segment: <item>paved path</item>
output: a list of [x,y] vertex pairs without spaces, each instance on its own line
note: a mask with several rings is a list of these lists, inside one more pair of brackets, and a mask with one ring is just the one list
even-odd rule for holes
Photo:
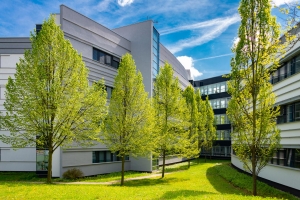
[[[120,180],[114,180],[116,181],[102,182],[52,182],[55,184],[59,184],[76,185],[110,185],[118,183],[120,183]],[[161,174],[154,174],[152,175],[144,176],[132,178],[125,179],[124,181],[137,180],[150,178],[157,177],[161,176]],[[164,173],[167,174],[171,174],[169,173]]]

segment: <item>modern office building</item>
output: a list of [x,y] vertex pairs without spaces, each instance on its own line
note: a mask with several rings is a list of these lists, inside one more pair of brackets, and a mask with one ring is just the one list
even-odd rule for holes
[[208,95],[209,100],[214,112],[217,132],[216,140],[213,143],[213,147],[210,149],[201,149],[201,156],[211,156],[215,158],[230,159],[231,153],[231,139],[230,135],[231,129],[231,125],[229,120],[226,114],[226,110],[229,99],[230,101],[230,96],[227,92],[227,80],[229,79],[222,76],[215,77],[201,80],[193,81],[193,85],[195,89],[200,89],[201,94],[204,101]]
[[[97,81],[104,78],[108,94],[108,103],[113,88],[114,80],[121,57],[128,52],[133,56],[138,70],[140,70],[143,76],[143,81],[149,96],[153,96],[153,82],[161,66],[167,61],[171,64],[174,70],[174,76],[178,77],[181,87],[184,88],[189,85],[190,75],[172,53],[160,43],[160,34],[155,28],[152,20],[150,20],[118,28],[111,30],[73,10],[61,4],[59,14],[56,14],[56,23],[60,25],[66,39],[70,40],[73,46],[82,56],[82,58],[89,70],[89,81]],[[116,154],[112,154],[104,145],[100,144],[89,148],[76,147],[65,149],[59,148],[54,152],[53,159],[53,167],[52,171],[53,177],[61,177],[66,170],[74,168],[78,168],[82,170],[85,176],[113,172],[121,170],[121,164]],[[44,174],[47,170],[47,161],[48,153],[47,149],[42,149],[34,147],[28,147],[14,151],[9,145],[0,142],[0,171],[36,171]],[[14,76],[16,64],[23,55],[25,50],[31,48],[31,44],[29,38],[0,38],[0,111],[4,111],[3,104],[5,100],[5,85],[9,76]],[[141,158],[135,159],[129,156],[126,161],[125,166],[125,170],[145,171],[150,171],[158,165],[157,161],[152,163],[151,158]],[[5,130],[0,130],[0,134],[10,134]],[[39,30],[41,26],[37,25],[36,29]],[[180,161],[175,159],[173,162]]]
[[[277,97],[275,106],[280,106],[280,115],[277,120],[277,125],[281,132],[281,148],[274,154],[269,163],[259,174],[260,177],[271,182],[268,183],[281,187],[285,190],[289,190],[300,196],[300,44],[298,41],[287,53],[285,57],[281,59],[280,63],[281,63],[280,67],[274,73],[270,78],[270,80],[273,85],[273,91]],[[233,165],[242,170],[243,166],[236,156],[232,154],[231,161]]]

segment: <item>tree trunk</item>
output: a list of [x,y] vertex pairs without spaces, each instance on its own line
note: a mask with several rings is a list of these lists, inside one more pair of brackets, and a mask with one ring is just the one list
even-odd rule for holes
[[188,168],[190,168],[190,160],[188,160]]
[[253,195],[256,196],[257,194],[256,181],[257,177],[256,172],[256,157],[254,147],[251,148],[253,148],[252,153],[252,160],[251,158],[252,164],[252,173],[253,189]]
[[165,166],[165,150],[163,150],[163,165],[162,174],[162,178],[164,178]]
[[52,183],[52,159],[53,151],[52,147],[49,147],[48,163],[47,179],[47,183]]
[[125,157],[126,156],[122,155],[122,166],[121,179],[121,186],[125,185],[124,184],[124,167],[125,161]]
[[252,175],[253,181],[253,195],[256,196],[257,196],[257,183],[256,185],[257,181],[257,177],[255,173],[255,171]]
[[206,154],[205,157],[205,164],[207,162],[206,158]]

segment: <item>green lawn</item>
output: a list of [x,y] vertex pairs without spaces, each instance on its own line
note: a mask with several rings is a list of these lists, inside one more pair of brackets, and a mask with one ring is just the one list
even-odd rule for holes
[[[18,181],[18,182],[3,181],[3,178],[0,178],[0,199],[264,199],[262,198],[274,199],[278,198],[283,199],[297,199],[288,194],[276,190],[265,184],[259,183],[258,194],[264,197],[252,197],[249,187],[251,191],[251,177],[238,173],[228,165],[228,162],[218,163],[219,161],[209,161],[205,164],[202,159],[199,164],[193,162],[190,169],[186,168],[187,163],[183,163],[175,166],[169,166],[167,171],[171,171],[171,174],[166,174],[164,179],[157,177],[149,179],[126,181],[124,188],[117,185],[61,185],[53,184],[51,185],[25,182]],[[106,178],[110,180],[119,180],[119,174],[116,174]],[[132,172],[131,177],[138,176],[142,176]],[[221,177],[220,174],[226,174]],[[242,189],[237,186],[243,187]],[[95,182],[95,180],[90,181]]]

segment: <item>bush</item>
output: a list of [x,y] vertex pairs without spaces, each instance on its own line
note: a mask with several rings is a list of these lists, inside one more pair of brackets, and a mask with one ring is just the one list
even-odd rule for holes
[[72,168],[74,169],[70,169],[63,173],[63,178],[66,179],[76,179],[82,177],[83,177],[83,173],[80,169]]

